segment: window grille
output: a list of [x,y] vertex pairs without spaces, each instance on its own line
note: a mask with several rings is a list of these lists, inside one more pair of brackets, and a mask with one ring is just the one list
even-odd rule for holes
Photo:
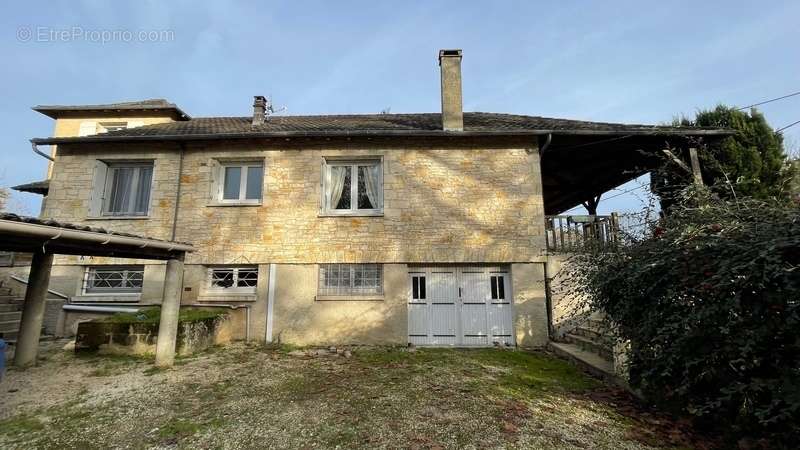
[[255,293],[258,280],[258,267],[226,267],[224,268],[209,268],[209,290],[215,292],[240,292]]
[[84,290],[85,293],[140,293],[143,285],[143,278],[144,266],[115,266],[111,267],[88,267]]
[[318,294],[325,296],[358,296],[379,295],[383,294],[382,273],[382,265],[378,264],[321,264],[319,272]]

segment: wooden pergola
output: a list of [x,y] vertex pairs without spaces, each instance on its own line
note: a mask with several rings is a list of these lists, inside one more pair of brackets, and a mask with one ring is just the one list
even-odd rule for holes
[[0,251],[32,253],[33,257],[23,308],[14,361],[16,366],[28,366],[35,363],[37,354],[53,258],[57,254],[161,260],[167,261],[166,276],[164,286],[156,354],[156,364],[160,366],[171,366],[174,360],[185,253],[195,251],[190,244],[160,240],[123,233],[118,233],[102,229],[9,214],[0,214]]
[[596,207],[599,195],[660,167],[665,161],[664,149],[672,149],[689,164],[688,149],[705,144],[712,144],[733,134],[730,130],[707,130],[688,127],[684,129],[674,128],[667,131],[644,132],[631,132],[622,130],[617,132],[555,132],[539,136],[544,204],[546,215],[555,215],[583,203]]

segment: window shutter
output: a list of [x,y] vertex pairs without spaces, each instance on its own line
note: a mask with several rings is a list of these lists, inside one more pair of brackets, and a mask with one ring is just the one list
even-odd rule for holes
[[104,197],[103,197],[105,189],[107,172],[108,168],[104,162],[97,160],[94,165],[93,178],[93,182],[89,205],[89,217],[101,217]]
[[144,122],[142,121],[128,121],[127,124],[127,128],[133,128],[140,127],[144,125]]
[[97,122],[93,121],[85,121],[80,123],[79,131],[78,136],[88,136],[97,134]]
[[213,203],[219,200],[219,192],[222,174],[221,175],[222,169],[218,160],[212,159],[209,164],[210,172],[210,185],[209,202]]

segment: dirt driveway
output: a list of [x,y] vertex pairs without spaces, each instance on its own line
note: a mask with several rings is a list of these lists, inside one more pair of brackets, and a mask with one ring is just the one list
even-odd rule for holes
[[50,343],[37,367],[22,371],[12,369],[0,387],[0,448],[289,448],[401,448],[424,449],[467,448],[618,449],[673,448],[668,442],[686,447],[686,436],[663,426],[663,421],[632,407],[626,396],[587,377],[568,364],[543,353],[491,349],[471,350],[421,349],[413,352],[402,348],[355,348],[349,357],[333,351],[311,356],[302,351],[238,344],[180,360],[174,369],[155,370],[150,361],[118,357],[77,357],[61,350],[62,342]]

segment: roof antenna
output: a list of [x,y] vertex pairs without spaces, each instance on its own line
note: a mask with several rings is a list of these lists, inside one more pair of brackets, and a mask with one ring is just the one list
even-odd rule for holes
[[266,103],[265,112],[265,120],[269,120],[271,115],[281,113],[287,111],[288,107],[284,106],[277,109],[274,108],[272,99],[272,95],[270,95]]
[[384,115],[392,113],[391,112],[391,106],[389,106],[381,110],[380,114]]

